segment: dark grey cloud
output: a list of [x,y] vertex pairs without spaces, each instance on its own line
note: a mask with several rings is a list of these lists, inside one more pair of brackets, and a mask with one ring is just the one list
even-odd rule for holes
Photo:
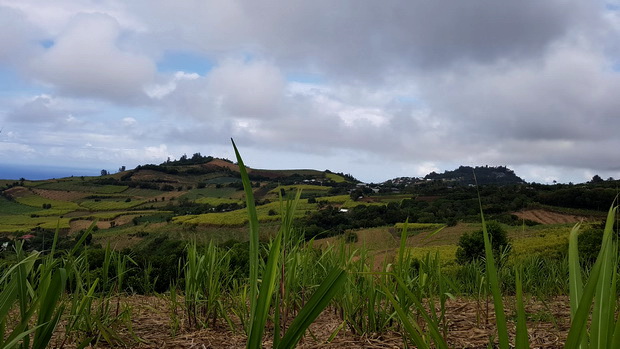
[[[132,116],[123,109],[129,105],[140,110],[124,140],[103,133],[96,143],[97,150],[109,145],[119,157],[126,153],[133,159],[146,152],[152,157],[203,146],[226,147],[231,136],[255,150],[274,154],[283,149],[292,154],[336,157],[340,154],[408,168],[426,169],[463,164],[507,164],[525,168],[536,177],[552,178],[531,168],[556,168],[555,172],[616,171],[615,151],[620,145],[616,129],[620,107],[616,93],[620,87],[618,65],[620,17],[617,12],[606,10],[603,2],[567,0],[497,2],[488,0],[450,1],[404,0],[381,2],[367,0],[315,1],[184,0],[178,1],[86,2],[63,0],[57,11],[23,0],[14,21],[16,41],[0,33],[0,41],[22,53],[8,55],[51,96],[72,96],[78,103],[89,104],[93,99],[111,101],[105,108]],[[61,120],[74,109],[43,99],[1,111],[12,120]],[[155,63],[167,52],[186,52],[208,59],[213,68],[202,76],[188,72],[157,72]],[[39,37],[53,37],[53,47],[33,50],[26,42]],[[104,112],[96,114],[102,125],[121,118]],[[292,82],[292,75],[307,77],[315,83]],[[92,132],[93,123],[79,127]],[[84,149],[84,154],[101,154],[92,150]]]
[[217,2],[187,1],[180,4],[163,2],[134,4],[140,11],[141,19],[153,28],[153,34],[168,45],[204,51],[214,57],[233,51],[272,57],[289,69],[319,72],[331,79],[340,77],[356,80],[366,78],[380,80],[387,75],[413,71],[435,70],[470,62],[492,63],[504,59],[526,59],[543,54],[549,44],[573,31],[593,30],[599,20],[597,13],[601,5],[596,2],[566,1],[568,0],[501,2],[484,0],[462,1],[391,1],[387,2],[367,1],[310,1],[295,0],[284,3],[277,1],[235,1]]
[[507,58],[528,58],[542,54],[549,44],[568,33],[596,20],[594,14],[597,5],[562,0],[541,2],[533,0],[514,2],[499,2],[482,0],[468,1],[429,1],[422,0],[381,2],[371,1],[346,1],[342,2],[322,1],[292,1],[285,6],[275,1],[248,3],[248,13],[257,15],[250,18],[265,50],[274,50],[275,54],[298,64],[301,60],[335,75],[346,74],[350,77],[379,76],[410,70],[440,69],[470,61],[488,63]]

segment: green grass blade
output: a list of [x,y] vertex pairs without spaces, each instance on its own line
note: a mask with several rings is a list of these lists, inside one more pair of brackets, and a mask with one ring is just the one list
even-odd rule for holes
[[576,312],[583,292],[583,285],[581,267],[579,262],[578,241],[578,232],[580,227],[580,223],[577,223],[572,229],[569,236],[569,249],[568,253],[569,273],[569,289],[571,312],[571,318],[574,318]]
[[495,263],[488,231],[487,230],[484,214],[482,210],[482,203],[480,195],[478,191],[478,196],[481,218],[485,249],[486,271],[487,277],[493,297],[496,319],[495,319],[497,327],[499,344],[500,349],[509,349],[509,339],[506,319],[503,307],[503,303],[501,291],[499,287],[498,273]]
[[333,298],[343,287],[347,277],[346,273],[343,269],[335,268],[328,275],[317,289],[312,296],[293,321],[290,327],[280,342],[277,348],[282,349],[287,349],[294,348],[301,338],[307,329],[328,305]]
[[[439,324],[431,318],[431,316],[427,313],[426,309],[418,297],[412,292],[408,289],[404,281],[400,277],[396,275],[391,274],[397,282],[400,289],[404,292],[405,296],[409,298],[415,306],[417,311],[422,317],[425,321],[427,325],[431,336],[435,342],[436,347],[442,349],[447,349],[447,344],[441,334],[439,328]],[[386,292],[386,296],[393,299],[388,289],[383,288]],[[399,317],[403,318],[399,312]]]
[[59,321],[61,312],[57,308],[58,301],[64,292],[67,277],[65,269],[59,268],[54,275],[45,295],[40,295],[44,297],[39,310],[37,325],[41,325],[35,333],[33,343],[33,348],[45,348],[51,337]]
[[247,171],[240,154],[233,140],[231,140],[237,160],[246,198],[246,206],[249,218],[250,235],[249,258],[249,276],[251,308],[251,318],[254,318],[257,291],[258,287],[259,239],[258,220],[251,183]]
[[594,308],[592,313],[591,336],[591,345],[595,348],[607,348],[610,337],[609,333],[612,329],[610,320],[613,316],[612,311],[613,307],[610,305],[615,304],[615,290],[612,291],[613,276],[616,272],[617,265],[615,263],[616,259],[613,253],[613,247],[614,243],[612,239],[615,208],[612,206],[609,211],[603,235],[601,250],[598,259],[601,259],[601,267],[600,274],[596,289],[594,304]]
[[399,303],[392,295],[389,290],[385,289],[385,293],[386,297],[391,303],[400,319],[401,322],[409,337],[418,348],[429,348],[429,346],[426,342],[421,335],[422,331],[416,323],[411,321],[407,312],[401,307]]
[[444,225],[434,231],[428,234],[422,241],[422,243],[425,243],[433,237],[440,232],[445,228],[446,228],[446,225]]
[[[611,252],[612,241],[611,236],[616,207],[612,207],[609,211],[600,252],[594,265],[591,270],[589,278],[583,290],[583,293],[578,301],[578,306],[572,320],[565,346],[565,348],[579,348],[585,340],[588,317],[595,296],[600,297],[602,293],[602,288],[609,288],[609,286],[598,282],[603,276],[603,271],[610,268],[607,266],[614,257]],[[596,342],[599,346],[603,334],[603,330],[609,331],[609,325],[605,325],[601,328],[601,321],[605,321],[601,311],[594,309],[591,330],[592,345]],[[569,241],[574,245],[568,248],[576,249],[577,239]],[[601,302],[597,307],[603,307],[606,305]],[[574,253],[572,258],[579,258]],[[608,338],[609,334],[605,333],[605,337]],[[603,339],[604,343],[608,339]]]
[[615,326],[614,332],[613,334],[610,347],[613,348],[620,348],[620,318],[616,321]]
[[517,349],[530,349],[529,339],[526,322],[526,316],[523,299],[522,282],[521,278],[522,272],[521,270],[516,270],[516,301],[517,319],[515,347]]
[[250,320],[250,331],[248,337],[247,348],[260,348],[262,344],[262,339],[270,308],[272,298],[276,284],[276,279],[278,272],[280,253],[282,238],[282,229],[273,241],[270,249],[267,264],[264,271],[258,297],[256,304],[254,313]]
[[31,334],[39,328],[35,327],[27,330],[23,330],[22,325],[20,325],[15,329],[14,333],[16,333],[15,335],[11,335],[10,337],[6,339],[8,341],[5,343],[3,343],[3,349],[8,348],[12,348],[16,347],[19,342],[23,339],[25,339]]
[[91,224],[82,235],[78,241],[75,244],[71,251],[70,250],[69,256],[71,256],[75,255],[84,242],[88,236],[90,234],[91,234],[98,221],[99,220],[94,220]]
[[399,249],[398,256],[399,275],[403,275],[403,274],[405,259],[406,242],[408,234],[407,232],[408,226],[408,222],[409,218],[407,218],[404,224],[402,229]]
[[4,323],[4,321],[12,307],[17,297],[18,287],[17,289],[17,284],[16,280],[13,280],[7,284],[0,294],[0,322]]

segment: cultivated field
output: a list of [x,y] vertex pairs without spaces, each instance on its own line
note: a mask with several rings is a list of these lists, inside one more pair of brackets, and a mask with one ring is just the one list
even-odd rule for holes
[[[350,176],[310,170],[247,170],[239,156],[238,165],[219,159],[203,164],[152,166],[107,176],[28,182],[5,181],[0,200],[0,230],[3,246],[0,254],[5,266],[0,277],[0,322],[3,326],[2,347],[154,347],[401,348],[566,347],[615,348],[620,339],[616,318],[618,262],[614,206],[607,217],[573,199],[568,207],[550,206],[559,197],[566,198],[566,188],[558,188],[558,197],[547,187],[540,196],[523,186],[507,187],[455,188],[435,183],[407,188],[372,188],[350,180]],[[591,194],[607,191],[582,189],[585,198],[600,205]]]

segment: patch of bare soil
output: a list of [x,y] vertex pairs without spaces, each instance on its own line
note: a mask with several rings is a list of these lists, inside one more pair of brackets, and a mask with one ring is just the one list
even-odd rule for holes
[[[184,311],[179,307],[175,310],[167,298],[151,296],[130,296],[122,299],[120,303],[128,305],[131,309],[132,335],[126,328],[120,331],[125,341],[125,347],[138,348],[245,348],[246,337],[237,322],[235,331],[221,321],[204,329],[188,329]],[[489,300],[488,307],[485,299],[458,298],[447,302],[445,329],[449,348],[487,348],[490,339],[497,337],[494,322],[493,301]],[[297,347],[306,349],[325,348],[404,348],[403,337],[401,333],[390,331],[360,335],[353,334],[345,325],[339,332],[342,321],[333,309],[327,309],[313,324]],[[569,303],[567,297],[559,297],[545,302],[529,299],[526,303],[529,339],[532,348],[562,348],[569,329],[570,314]],[[513,308],[506,309],[509,331],[514,342],[515,329]],[[268,348],[272,347],[271,338],[273,329],[269,327],[265,336],[264,347]],[[338,333],[331,342],[326,342],[334,332]],[[506,304],[513,304],[515,299],[506,299]],[[103,343],[99,347],[113,347]],[[68,346],[73,347],[75,343]]]
[[[90,220],[74,220],[70,222],[70,225],[69,234],[74,234],[72,233],[78,232],[82,230],[86,230],[92,223],[94,221]],[[111,226],[111,221],[98,221],[96,226],[100,229],[109,229]]]
[[527,219],[543,224],[553,224],[572,223],[576,223],[582,221],[588,220],[587,217],[561,213],[538,209],[528,210],[516,212],[512,213],[522,219]]
[[238,172],[240,168],[236,165],[232,163],[219,159],[215,159],[201,166],[208,168],[217,167],[230,169],[230,170]]
[[158,171],[148,170],[142,170],[135,172],[132,176],[132,180],[141,181],[146,181],[159,180],[168,184],[174,185],[179,183],[179,178],[176,176],[163,173]]
[[72,201],[84,198],[85,197],[91,195],[91,194],[85,192],[73,191],[52,190],[44,189],[37,189],[35,188],[31,190],[36,194],[40,196],[51,200],[66,201]]
[[[437,246],[446,245],[457,244],[461,236],[465,233],[469,233],[481,228],[462,223],[458,223],[456,226],[444,227],[439,233],[432,235],[435,230],[433,229],[411,236],[407,238],[407,245],[417,247]],[[400,231],[395,233],[400,234]]]
[[30,191],[28,188],[24,187],[17,186],[6,190],[5,189],[4,194],[8,196],[13,198],[17,198],[26,196],[30,195]]

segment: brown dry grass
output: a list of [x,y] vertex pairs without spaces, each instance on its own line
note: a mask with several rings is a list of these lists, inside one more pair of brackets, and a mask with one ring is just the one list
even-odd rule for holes
[[543,224],[556,224],[571,223],[575,223],[588,220],[587,217],[561,213],[538,209],[528,210],[512,213],[522,219],[527,219]]
[[22,187],[18,186],[16,187],[10,188],[4,191],[4,195],[6,195],[13,198],[18,198],[30,195],[31,193],[29,189],[25,187]]
[[[172,309],[169,300],[164,297],[134,295],[122,298],[121,303],[130,307],[131,312],[133,335],[126,329],[119,330],[126,343],[122,345],[117,344],[112,346],[101,342],[98,347],[163,348],[245,348],[246,337],[240,329],[231,330],[228,326],[221,322],[214,327],[202,329],[187,328],[182,308],[177,308],[176,312],[181,328],[173,335]],[[447,301],[447,338],[449,346],[455,348],[486,348],[490,338],[495,338],[494,317],[492,299],[488,307],[484,300],[479,301],[467,298],[459,298]],[[311,326],[309,331],[299,344],[298,348],[310,349],[323,348],[405,348],[401,333],[386,331],[382,333],[372,333],[361,336],[354,335],[345,326],[330,343],[325,342],[343,322],[332,310],[326,310]],[[569,326],[570,312],[566,296],[543,302],[529,298],[526,303],[526,311],[528,315],[528,331],[532,348],[560,348],[564,344]],[[509,330],[514,338],[514,311],[508,306]],[[269,349],[272,345],[270,337],[272,328],[269,328],[263,345]],[[506,304],[513,304],[515,299],[506,299]],[[75,342],[67,347],[75,347]]]
[[45,198],[52,200],[65,201],[72,201],[82,199],[92,194],[91,193],[76,191],[68,191],[56,190],[42,189],[32,188],[33,192],[38,195]]
[[[69,233],[72,234],[80,231],[85,230],[91,225],[93,221],[91,220],[74,220],[70,222],[70,226]],[[98,221],[96,225],[100,229],[106,229],[110,228],[111,224],[111,221]]]

